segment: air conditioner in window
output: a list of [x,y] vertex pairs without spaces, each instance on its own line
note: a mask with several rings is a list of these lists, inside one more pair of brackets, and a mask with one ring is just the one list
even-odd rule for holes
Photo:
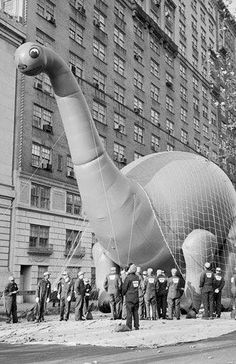
[[54,25],[55,25],[55,19],[52,15],[48,14],[47,13],[46,19],[47,21]]
[[156,152],[158,151],[159,147],[157,144],[153,144],[151,147],[152,150]]
[[121,125],[120,124],[116,124],[114,127],[115,130],[120,131],[121,129]]
[[77,1],[75,6],[78,11],[83,14],[85,14],[85,8],[78,2]]
[[141,113],[141,109],[137,107],[134,107],[134,111],[136,114],[140,114]]
[[50,171],[52,171],[52,164],[46,162],[42,162],[42,169]]
[[34,85],[35,87],[36,88],[40,90],[44,89],[43,88],[43,86],[41,82],[39,81],[35,81]]
[[96,27],[100,28],[100,21],[96,19],[95,20],[94,18],[93,23]]
[[98,82],[94,82],[93,84],[96,89],[99,89],[100,87]]
[[117,161],[118,160],[118,156],[115,152],[113,155],[113,160]]
[[140,56],[136,53],[135,52],[134,57],[138,62],[140,60]]
[[76,66],[72,64],[70,64],[70,69],[73,74],[76,75]]
[[67,177],[74,178],[75,176],[75,174],[73,170],[68,170],[67,173]]
[[52,126],[49,124],[44,124],[43,126],[43,130],[49,133],[52,133]]
[[154,6],[155,4],[158,8],[160,6],[161,0],[153,0]]
[[165,17],[168,19],[172,18],[171,17],[171,15],[169,11],[166,11],[165,13]]
[[118,156],[118,161],[121,163],[126,164],[127,163],[127,159],[123,156]]
[[172,88],[173,86],[173,85],[172,81],[168,80],[166,80],[166,85],[167,87]]

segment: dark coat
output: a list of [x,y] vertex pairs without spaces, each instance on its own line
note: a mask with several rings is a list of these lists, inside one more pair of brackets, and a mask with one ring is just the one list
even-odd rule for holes
[[118,296],[121,294],[122,282],[120,276],[116,273],[110,273],[106,278],[104,284],[104,288],[108,293],[109,294],[113,294],[114,296]]
[[156,297],[157,283],[157,278],[153,275],[146,277],[144,281],[144,293],[145,299],[150,299],[154,297]]
[[36,292],[36,297],[40,298],[38,299],[41,300],[45,300],[50,297],[51,293],[51,284],[49,280],[45,280],[44,277],[38,284]]
[[217,289],[219,289],[219,291],[223,291],[222,290],[225,284],[225,280],[224,279],[221,275],[215,274],[214,279],[214,290]]
[[85,287],[83,279],[77,278],[74,285],[75,298],[78,298],[76,297],[80,296],[84,297],[85,293]]
[[214,291],[214,284],[215,280],[214,275],[212,271],[207,269],[207,270],[202,272],[200,276],[200,283],[199,287],[201,288],[201,292],[203,293],[212,292]]
[[157,296],[167,295],[168,292],[167,287],[168,278],[164,275],[159,275],[157,278]]
[[173,276],[169,278],[168,277],[167,286],[168,290],[167,299],[175,299],[180,298],[183,292],[183,288],[181,278],[177,276]]
[[67,298],[68,296],[72,297],[74,287],[72,279],[67,282],[63,279],[60,283],[58,287],[58,293],[60,296],[60,298]]
[[129,273],[125,279],[123,286],[122,293],[126,298],[126,303],[130,303],[137,304],[139,303],[139,276],[134,273]]

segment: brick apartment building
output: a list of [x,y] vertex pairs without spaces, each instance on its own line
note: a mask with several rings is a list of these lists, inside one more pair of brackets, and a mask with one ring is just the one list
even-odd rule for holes
[[[222,15],[227,11],[222,1],[210,0],[145,0],[141,1],[121,0],[32,0],[22,2],[23,9],[20,19],[24,25],[27,41],[33,41],[52,47],[70,66],[83,91],[100,135],[109,154],[119,168],[144,155],[155,152],[179,150],[199,153],[223,166],[231,179],[235,183],[235,162],[232,157],[227,164],[221,147],[227,120],[219,105],[216,80],[211,76],[212,59],[219,51],[226,50],[235,56],[236,23],[230,16],[226,19],[222,28]],[[21,282],[21,288],[26,290],[33,289],[45,270],[53,271],[53,280],[66,264],[74,275],[79,268],[85,270],[87,276],[93,280],[96,273],[90,251],[95,238],[84,214],[66,138],[48,77],[44,75],[31,78],[17,74],[17,101],[15,117],[14,174],[14,188],[11,230],[9,237],[9,268]],[[71,258],[70,251],[77,241],[79,245]]]

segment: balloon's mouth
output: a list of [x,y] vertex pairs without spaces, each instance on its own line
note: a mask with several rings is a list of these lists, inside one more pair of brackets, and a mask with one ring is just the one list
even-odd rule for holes
[[18,65],[19,70],[22,71],[26,69],[27,67],[27,65],[23,64],[19,64],[21,65]]
[[26,75],[30,76],[35,75],[36,75],[42,72],[43,68],[43,66],[41,65],[32,69],[27,70],[27,65],[23,64],[22,64],[18,66],[18,69],[23,73]]

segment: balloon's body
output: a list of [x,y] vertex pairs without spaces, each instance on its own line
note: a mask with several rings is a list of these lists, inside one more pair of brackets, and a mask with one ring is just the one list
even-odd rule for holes
[[205,261],[210,260],[221,266],[227,276],[234,261],[232,257],[235,239],[236,197],[235,191],[230,181],[223,171],[213,163],[204,158],[191,153],[179,152],[167,152],[149,155],[131,163],[120,172],[109,158],[101,142],[86,102],[76,80],[63,60],[51,50],[37,44],[26,43],[16,51],[16,62],[22,73],[31,76],[45,71],[50,78],[66,133],[83,202],[84,208],[101,245],[94,248],[94,257],[97,270],[97,285],[101,289],[109,266],[115,263],[121,267],[132,261],[141,266],[167,269],[175,264],[186,277],[186,294],[194,301],[193,293],[199,295],[198,277]]

